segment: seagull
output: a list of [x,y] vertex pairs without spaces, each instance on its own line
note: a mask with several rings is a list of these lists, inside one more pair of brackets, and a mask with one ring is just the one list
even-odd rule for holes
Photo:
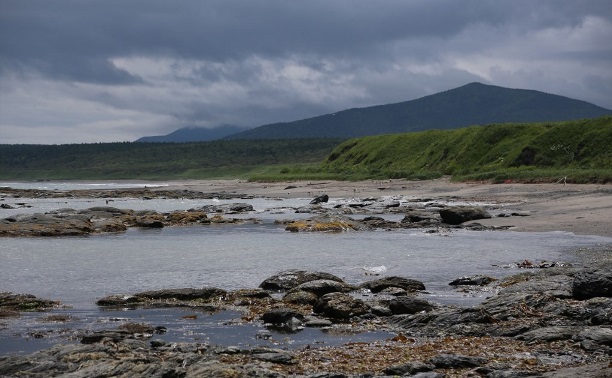
[[383,265],[379,266],[363,266],[363,270],[365,271],[365,275],[372,275],[377,276],[386,272],[387,268]]

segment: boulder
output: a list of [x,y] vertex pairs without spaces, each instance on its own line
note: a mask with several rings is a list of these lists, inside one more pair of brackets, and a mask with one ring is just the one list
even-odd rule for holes
[[369,310],[368,306],[362,300],[354,298],[347,294],[343,293],[330,293],[321,297],[313,307],[313,311],[316,313],[320,313],[332,319],[348,319],[352,317],[366,314]]
[[323,279],[326,280],[331,280],[339,282],[344,282],[341,278],[329,273],[300,270],[287,270],[279,273],[268,278],[261,283],[259,287],[265,290],[272,291],[286,291],[306,282]]
[[378,293],[386,289],[391,287],[400,288],[410,292],[415,292],[421,290],[425,290],[425,285],[420,281],[412,279],[402,277],[394,276],[388,276],[390,277],[385,277],[371,281],[366,282],[360,285],[361,288],[369,289],[372,293]]
[[413,314],[425,311],[426,312],[431,311],[435,307],[430,303],[424,299],[408,296],[404,296],[395,298],[389,301],[389,308],[394,315],[403,314]]
[[439,211],[443,223],[454,225],[458,225],[467,221],[491,218],[491,215],[483,209],[479,207],[467,206],[456,206],[452,207],[447,207]]

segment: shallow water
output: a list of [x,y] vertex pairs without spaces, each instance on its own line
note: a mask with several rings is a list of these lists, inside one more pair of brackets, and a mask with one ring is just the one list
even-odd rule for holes
[[[228,290],[257,287],[264,279],[284,269],[305,269],[334,273],[353,285],[374,278],[365,274],[364,266],[386,266],[386,275],[398,275],[421,280],[427,288],[426,297],[433,302],[468,306],[476,304],[492,294],[488,292],[466,293],[455,291],[447,283],[463,275],[484,274],[499,278],[516,273],[516,269],[501,267],[527,259],[533,261],[572,261],[574,257],[568,251],[577,247],[612,243],[612,238],[575,235],[563,232],[538,233],[456,231],[439,233],[428,233],[421,230],[402,230],[334,233],[289,233],[273,219],[297,217],[290,208],[306,204],[308,199],[280,200],[258,199],[230,201],[115,199],[110,205],[122,208],[167,211],[191,208],[218,202],[250,202],[257,211],[241,217],[258,217],[263,223],[238,225],[216,225],[155,229],[130,229],[126,233],[58,238],[0,238],[0,291],[34,294],[39,297],[61,301],[73,308],[58,312],[72,314],[77,320],[56,327],[94,329],[109,318],[124,318],[168,326],[169,332],[158,337],[176,341],[182,340],[220,342],[232,344],[265,342],[254,338],[261,325],[230,325],[234,313],[200,314],[197,322],[184,322],[178,310],[141,310],[112,315],[97,308],[94,301],[110,294],[129,294],[141,291],[172,288],[214,286]],[[38,321],[47,314],[30,314],[20,321],[2,320],[9,325],[0,332],[0,353],[36,350],[53,341],[47,338],[26,340],[15,336],[33,334],[51,326]],[[83,208],[107,204],[102,200],[56,199],[49,200],[5,199],[33,206],[11,210],[3,209],[1,215],[29,212],[43,212],[63,207]],[[286,344],[302,345],[322,339],[327,344],[345,340],[316,329],[307,329],[295,335],[272,335]],[[383,334],[353,335],[345,339],[351,341],[387,336]]]

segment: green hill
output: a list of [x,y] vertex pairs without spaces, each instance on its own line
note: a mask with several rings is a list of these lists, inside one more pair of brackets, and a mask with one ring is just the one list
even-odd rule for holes
[[284,123],[269,124],[228,136],[226,139],[315,138],[351,138],[372,135],[391,134],[440,129],[452,129],[474,125],[515,122],[539,122],[572,120],[612,115],[612,111],[586,102],[532,90],[512,89],[478,83],[472,83],[461,87],[410,101],[393,104],[351,109],[307,119]]
[[346,177],[364,178],[428,178],[450,175],[467,179],[502,179],[514,178],[526,180],[554,180],[568,175],[568,180],[579,182],[593,181],[604,182],[612,180],[612,118],[608,116],[594,119],[549,123],[511,124],[496,124],[485,126],[476,126],[454,130],[432,130],[423,132],[366,137],[344,141],[326,158],[321,167],[322,172],[333,173]]

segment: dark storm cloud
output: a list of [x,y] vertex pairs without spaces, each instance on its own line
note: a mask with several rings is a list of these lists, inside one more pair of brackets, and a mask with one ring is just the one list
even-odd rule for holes
[[[253,127],[268,122],[288,121],[351,107],[403,101],[477,81],[512,87],[524,87],[576,97],[612,108],[604,92],[612,86],[608,63],[612,53],[612,7],[608,1],[483,1],[477,0],[297,1],[273,0],[257,1],[63,0],[1,0],[0,5],[0,83],[5,89],[0,96],[0,127],[15,140],[21,140],[18,129],[38,125],[51,129],[62,122],[74,125],[75,134],[91,135],[94,127],[103,141],[171,131],[187,122],[209,127],[226,122]],[[42,110],[27,117],[18,113],[20,106]],[[52,107],[57,119],[43,114]]]

